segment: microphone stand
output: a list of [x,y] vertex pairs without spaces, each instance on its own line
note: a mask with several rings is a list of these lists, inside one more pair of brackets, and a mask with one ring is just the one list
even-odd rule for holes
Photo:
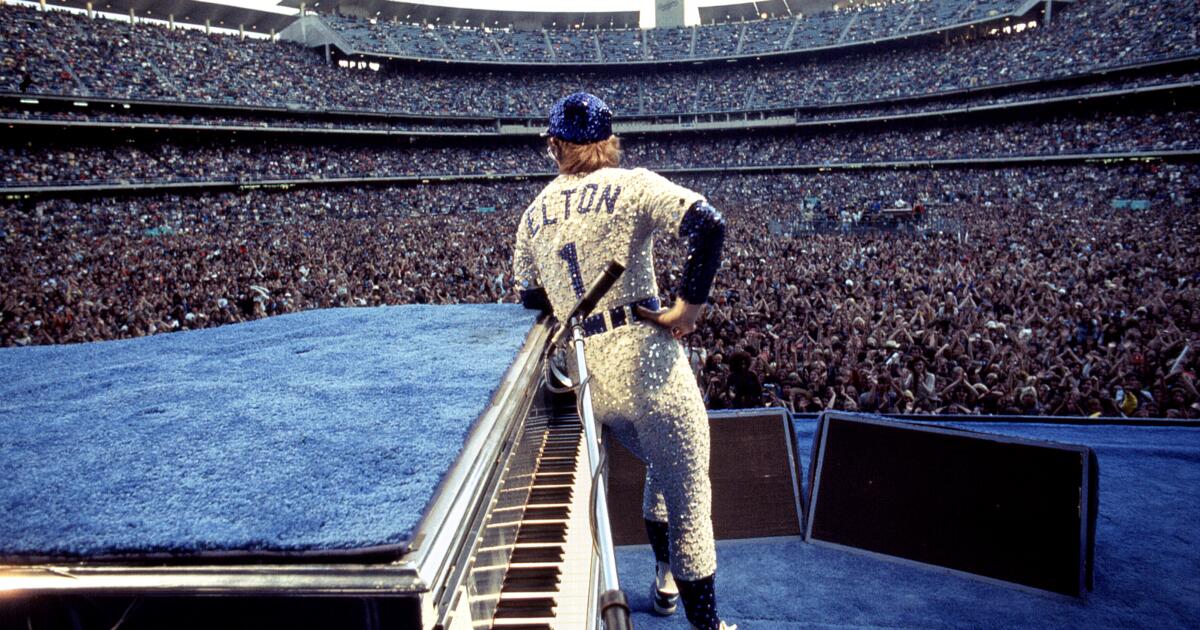
[[624,267],[615,261],[610,261],[602,273],[578,302],[567,317],[567,324],[555,338],[555,343],[560,342],[569,329],[577,363],[579,410],[585,436],[589,466],[593,480],[593,501],[591,507],[594,517],[594,542],[598,549],[601,566],[602,592],[599,599],[599,613],[607,630],[623,630],[632,628],[629,606],[619,584],[607,503],[605,477],[601,473],[601,455],[599,449],[599,433],[593,413],[584,349],[584,335],[583,322],[624,271]]

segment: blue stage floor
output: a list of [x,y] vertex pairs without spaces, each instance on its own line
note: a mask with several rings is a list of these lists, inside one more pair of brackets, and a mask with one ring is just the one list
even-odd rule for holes
[[[925,567],[913,566],[805,543],[795,538],[720,542],[718,546],[718,600],[723,616],[744,630],[810,628],[1200,628],[1200,469],[1200,429],[1180,428],[959,423],[964,428],[1088,445],[1096,450],[1100,466],[1100,508],[1097,529],[1095,589],[1086,602],[978,580]],[[651,615],[648,592],[653,573],[653,558],[648,546],[619,549],[620,579],[632,605],[638,630],[688,628],[681,609],[674,618],[663,619]],[[805,471],[815,421],[799,421],[796,426]]]
[[514,305],[461,305],[319,310],[210,329],[113,342],[0,349],[0,557],[15,561],[46,556],[87,558],[106,555],[289,552],[332,552],[405,544],[524,341],[537,314]]

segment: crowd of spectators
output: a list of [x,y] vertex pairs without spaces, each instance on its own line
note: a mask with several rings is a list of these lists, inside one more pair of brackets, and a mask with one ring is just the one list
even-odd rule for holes
[[[356,114],[334,116],[294,115],[275,112],[188,112],[168,110],[147,110],[99,105],[90,108],[58,109],[40,109],[34,105],[10,106],[0,105],[0,123],[7,120],[45,120],[49,121],[132,124],[159,126],[248,127],[259,129],[358,131],[499,134],[498,126],[504,119],[485,119],[442,115],[411,118]],[[1090,81],[1083,84],[1022,86],[995,93],[975,93],[916,100],[884,101],[859,105],[827,106],[794,110],[786,115],[789,121],[804,122],[818,121],[841,122],[884,117],[934,115],[988,106],[1044,106],[1043,99],[1086,98],[1091,102],[1116,97],[1129,90],[1151,88],[1173,91],[1187,89],[1200,79],[1199,71],[1165,71],[1151,74]],[[625,123],[638,124],[655,118],[633,120],[618,114],[616,123],[619,131]],[[695,120],[721,122],[727,118],[721,114],[697,115]],[[678,124],[675,118],[668,118],[662,124]],[[729,126],[737,124],[736,118]]]
[[498,234],[512,224],[512,208],[523,206],[536,193],[537,183],[458,184],[376,188],[305,188],[208,195],[169,195],[4,203],[0,236],[4,244],[0,273],[5,279],[2,345],[91,341],[205,327],[312,308],[407,303],[492,302],[506,297],[510,250]]
[[111,144],[96,146],[54,146],[42,144],[0,147],[0,180],[5,186],[114,184],[225,181],[319,180],[323,179],[405,177],[437,175],[477,175],[493,173],[545,173],[552,167],[548,161],[528,158],[540,155],[527,144],[508,144],[494,147],[424,146],[407,143],[376,144],[352,143],[315,145],[299,142],[245,142],[224,140],[195,143],[176,142]]
[[472,133],[497,133],[496,122],[476,119],[447,117],[410,120],[406,119],[352,116],[333,118],[298,117],[247,112],[220,114],[211,112],[183,113],[133,111],[121,108],[104,108],[65,110],[45,110],[0,106],[0,122],[11,120],[45,120],[49,121],[132,124],[160,126],[234,127],[241,128],[299,130],[309,131],[320,130],[345,131]]
[[[357,51],[427,59],[467,59],[531,63],[636,61],[645,60],[690,60],[739,55],[785,52],[898,37],[1013,15],[1024,3],[1020,0],[896,0],[842,7],[810,14],[732,23],[657,29],[662,39],[646,40],[641,29],[547,29],[527,30],[449,25],[414,24],[334,15],[322,16],[322,20]],[[655,40],[667,42],[662,46],[653,45]]]
[[[1195,0],[1117,0],[1110,3],[1081,2],[1058,11],[1051,25],[1007,33],[976,32],[942,41],[915,41],[893,48],[868,47],[842,51],[835,57],[771,60],[701,66],[652,67],[611,65],[601,69],[562,68],[451,67],[385,63],[381,71],[342,68],[327,64],[323,55],[291,43],[206,35],[197,31],[115,21],[15,6],[0,6],[0,90],[301,108],[499,116],[542,116],[547,103],[574,89],[585,88],[601,96],[619,113],[661,113],[817,106],[918,96],[1030,80],[1080,75],[1129,64],[1198,54],[1200,45],[1196,38]],[[682,39],[652,29],[645,41],[682,43]]]
[[726,167],[776,165],[854,163],[1102,153],[1200,149],[1200,121],[1193,111],[1180,112],[1121,114],[1095,114],[1047,120],[984,121],[957,126],[911,127],[852,127],[830,132],[822,127],[783,131],[744,131],[722,135],[649,136],[628,142],[630,162],[653,168]]
[[[1200,331],[1200,225],[1190,218],[1200,190],[1200,166],[1134,163],[1129,165],[843,171],[803,174],[686,176],[680,182],[702,191],[730,220],[726,254],[702,328],[688,338],[709,407],[783,405],[800,412],[831,408],[879,411],[1200,417],[1195,379]],[[0,306],[0,346],[80,342],[200,328],[311,308],[392,304],[514,301],[509,248],[518,213],[542,186],[537,181],[527,181],[155,196],[13,202],[0,205],[0,273],[7,285]],[[816,210],[867,209],[898,200],[928,205],[936,216],[955,217],[964,229],[944,233],[924,228],[798,236],[771,232],[766,226]],[[682,260],[677,242],[659,260],[660,287],[668,291],[677,281]],[[1148,202],[1149,210],[1133,210],[1112,202],[1133,199]]]
[[[1172,151],[1200,149],[1200,120],[1195,110],[1165,111],[1150,110],[1127,113],[1097,112],[1040,119],[986,120],[951,126],[847,126],[831,132],[822,127],[697,134],[655,135],[627,138],[624,145],[627,164],[657,169],[806,165]],[[120,182],[260,181],[306,179],[400,177],[434,175],[543,174],[553,171],[553,164],[537,149],[541,139],[525,139],[457,144],[430,142],[323,144],[225,139],[205,142],[143,141],[101,145],[49,144],[34,139],[19,145],[0,146],[0,183],[6,186],[94,184]]]
[[939,98],[903,99],[892,101],[880,101],[856,105],[830,106],[795,110],[794,117],[798,122],[817,121],[839,121],[888,116],[916,115],[948,112],[970,108],[1026,104],[1046,99],[1077,97],[1092,99],[1111,98],[1116,93],[1128,90],[1159,87],[1165,90],[1180,88],[1200,81],[1200,72],[1186,71],[1174,72],[1169,71],[1142,74],[1114,79],[1090,81],[1082,85],[1076,84],[1052,86],[1044,85],[1022,86],[1009,90],[979,93],[968,92],[960,95],[947,95]]
[[[1199,227],[1187,218],[1200,190],[1200,171],[1190,166],[1111,169],[1047,167],[980,171],[886,172],[862,175],[684,178],[684,183],[705,189],[713,199],[756,198],[731,215],[730,249],[708,316],[693,341],[702,356],[700,378],[712,407],[759,405],[764,399],[802,413],[834,408],[861,411],[1089,415],[1200,416],[1195,389],[1195,349],[1200,338],[1200,256],[1190,244]],[[857,231],[787,237],[762,229],[773,218],[798,219],[811,199],[830,216],[846,209],[862,211],[892,199],[932,205],[936,215],[956,217],[963,230],[948,233]],[[1113,199],[1151,199],[1151,213],[1117,209]],[[669,286],[676,269],[660,268],[661,284]],[[736,366],[746,364],[754,379],[732,376]]]

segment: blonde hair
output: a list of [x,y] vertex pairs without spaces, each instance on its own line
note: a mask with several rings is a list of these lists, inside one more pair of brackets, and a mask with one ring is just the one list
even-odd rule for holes
[[583,174],[607,167],[615,167],[619,165],[621,156],[620,141],[614,134],[605,140],[584,144],[578,144],[551,137],[549,141],[550,152],[557,162],[560,174]]

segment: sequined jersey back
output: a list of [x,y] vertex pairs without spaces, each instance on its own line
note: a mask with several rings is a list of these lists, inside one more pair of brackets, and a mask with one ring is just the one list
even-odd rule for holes
[[645,169],[604,168],[585,175],[560,175],[546,187],[522,214],[514,254],[514,273],[517,281],[529,288],[540,286],[544,288],[560,322],[609,260],[615,260],[627,267],[625,273],[599,304],[596,312],[658,295],[653,262],[654,235],[660,231],[675,235],[685,211],[704,197]]

